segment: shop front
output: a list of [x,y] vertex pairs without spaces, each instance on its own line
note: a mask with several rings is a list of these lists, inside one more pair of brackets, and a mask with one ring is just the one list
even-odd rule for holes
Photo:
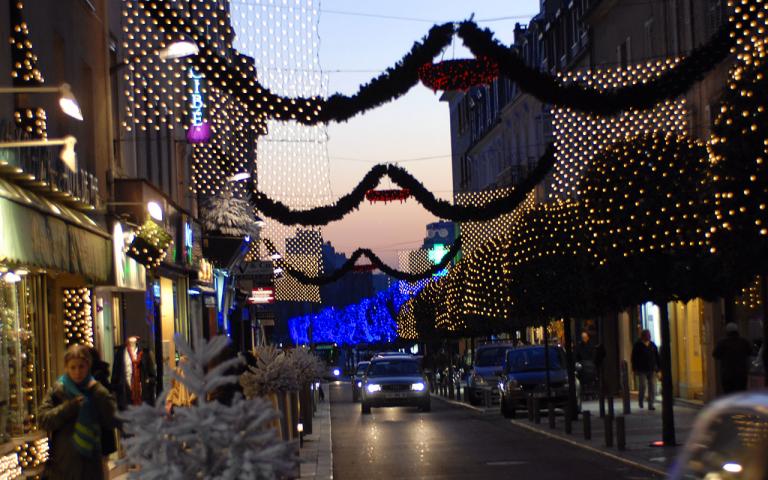
[[63,358],[66,347],[72,343],[94,344],[94,287],[109,282],[112,261],[108,233],[86,215],[69,206],[0,178],[0,446],[0,477],[21,473],[26,476],[38,475],[47,456],[47,441],[45,432],[38,430],[36,415],[44,396],[64,369]]

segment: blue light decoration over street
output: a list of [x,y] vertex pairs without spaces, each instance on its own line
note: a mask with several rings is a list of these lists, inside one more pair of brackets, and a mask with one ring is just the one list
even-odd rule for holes
[[[295,345],[305,345],[311,343],[334,343],[341,345],[351,345],[393,342],[397,337],[397,314],[404,303],[415,295],[421,289],[403,288],[402,282],[398,281],[389,288],[370,298],[366,298],[358,303],[342,308],[326,308],[316,314],[294,317],[288,320],[289,332]],[[310,325],[312,333],[311,342],[309,337]]]
[[191,89],[189,108],[190,116],[190,125],[187,134],[187,139],[189,143],[205,143],[211,138],[211,130],[210,126],[204,119],[204,108],[205,104],[202,89],[203,75],[198,73],[194,69],[190,69],[189,73]]

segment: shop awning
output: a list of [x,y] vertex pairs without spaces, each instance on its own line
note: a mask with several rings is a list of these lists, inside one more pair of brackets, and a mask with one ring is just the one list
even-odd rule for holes
[[54,202],[0,179],[0,261],[68,272],[82,275],[95,283],[103,283],[109,281],[112,268],[112,261],[110,235],[86,215]]

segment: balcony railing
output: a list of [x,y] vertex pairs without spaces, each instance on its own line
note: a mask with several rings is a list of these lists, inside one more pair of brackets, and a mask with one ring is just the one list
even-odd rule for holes
[[[74,172],[70,170],[60,158],[61,145],[47,147],[13,147],[9,148],[0,146],[0,173],[14,182],[39,194],[55,200],[60,201],[68,206],[81,210],[92,210],[98,206],[99,198],[98,179],[92,174],[80,169]],[[17,135],[8,134],[7,128],[2,138],[6,140],[27,140]]]

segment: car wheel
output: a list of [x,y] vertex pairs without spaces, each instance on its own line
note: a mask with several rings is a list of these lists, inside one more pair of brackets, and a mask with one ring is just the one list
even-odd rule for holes
[[365,402],[363,401],[361,404],[361,413],[364,414],[370,414],[371,412],[371,406]]

